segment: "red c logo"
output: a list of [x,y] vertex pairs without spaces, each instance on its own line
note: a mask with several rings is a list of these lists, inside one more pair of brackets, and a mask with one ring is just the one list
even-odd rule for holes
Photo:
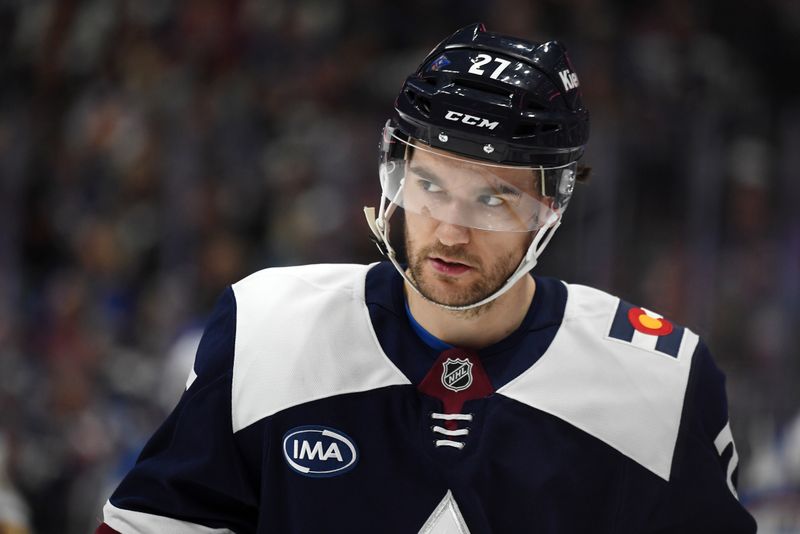
[[629,320],[634,328],[638,331],[649,335],[662,336],[670,334],[673,330],[673,325],[665,319],[652,317],[646,314],[643,309],[635,307],[629,310],[628,315]]

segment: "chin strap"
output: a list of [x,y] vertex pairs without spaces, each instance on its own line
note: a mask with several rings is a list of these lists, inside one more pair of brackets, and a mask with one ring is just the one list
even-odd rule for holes
[[416,284],[397,261],[396,254],[389,240],[389,219],[396,210],[397,206],[395,201],[403,191],[402,181],[394,198],[388,204],[385,195],[381,195],[381,201],[377,217],[374,207],[364,207],[364,213],[377,245],[380,251],[394,266],[411,288],[425,300],[449,311],[463,311],[483,306],[504,294],[537,264],[538,258],[550,241],[553,235],[561,223],[561,219],[557,214],[553,213],[546,223],[538,230],[525,255],[514,272],[506,281],[502,287],[492,294],[478,302],[467,305],[457,306],[446,305],[432,300],[423,294]]
[[402,180],[394,199],[387,204],[387,200],[385,195],[381,195],[381,200],[378,215],[376,216],[374,207],[364,207],[364,213],[368,224],[374,236],[374,240],[380,252],[389,260],[404,279],[420,296],[428,300],[417,287],[415,282],[409,277],[397,260],[396,253],[389,240],[390,228],[389,220],[392,214],[396,211],[397,205],[394,200],[402,193],[404,182]]

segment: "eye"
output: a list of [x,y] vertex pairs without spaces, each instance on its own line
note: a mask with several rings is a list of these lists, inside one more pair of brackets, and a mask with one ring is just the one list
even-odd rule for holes
[[478,198],[478,202],[486,206],[491,207],[495,207],[500,206],[506,202],[505,199],[499,196],[491,195],[480,195]]
[[427,192],[432,193],[439,193],[443,191],[443,190],[440,186],[429,180],[422,179],[418,179],[417,182],[421,189]]

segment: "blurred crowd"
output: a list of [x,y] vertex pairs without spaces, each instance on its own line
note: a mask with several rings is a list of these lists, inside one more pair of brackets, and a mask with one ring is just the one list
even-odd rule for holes
[[378,202],[377,140],[403,79],[436,42],[463,25],[482,20],[492,30],[539,40],[561,39],[570,49],[592,117],[592,138],[585,161],[593,167],[592,181],[579,188],[558,234],[537,272],[600,287],[689,325],[707,339],[728,380],[732,424],[742,459],[740,494],[767,533],[800,532],[800,152],[800,98],[791,82],[791,66],[800,64],[800,4],[792,0],[732,1],[471,0],[384,2],[353,0],[0,0],[0,522],[25,532],[78,534],[93,531],[105,499],[182,391],[205,317],[222,288],[252,271],[271,266],[313,262],[377,262],[360,207]]

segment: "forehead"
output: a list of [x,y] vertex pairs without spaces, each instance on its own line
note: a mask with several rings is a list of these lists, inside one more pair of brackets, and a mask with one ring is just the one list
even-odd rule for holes
[[533,168],[521,167],[503,166],[484,162],[438,149],[429,147],[422,147],[415,145],[410,158],[410,167],[412,171],[416,168],[422,168],[435,174],[437,178],[445,180],[452,178],[462,178],[466,175],[495,180],[501,180],[524,190],[533,190],[536,182],[536,174]]

